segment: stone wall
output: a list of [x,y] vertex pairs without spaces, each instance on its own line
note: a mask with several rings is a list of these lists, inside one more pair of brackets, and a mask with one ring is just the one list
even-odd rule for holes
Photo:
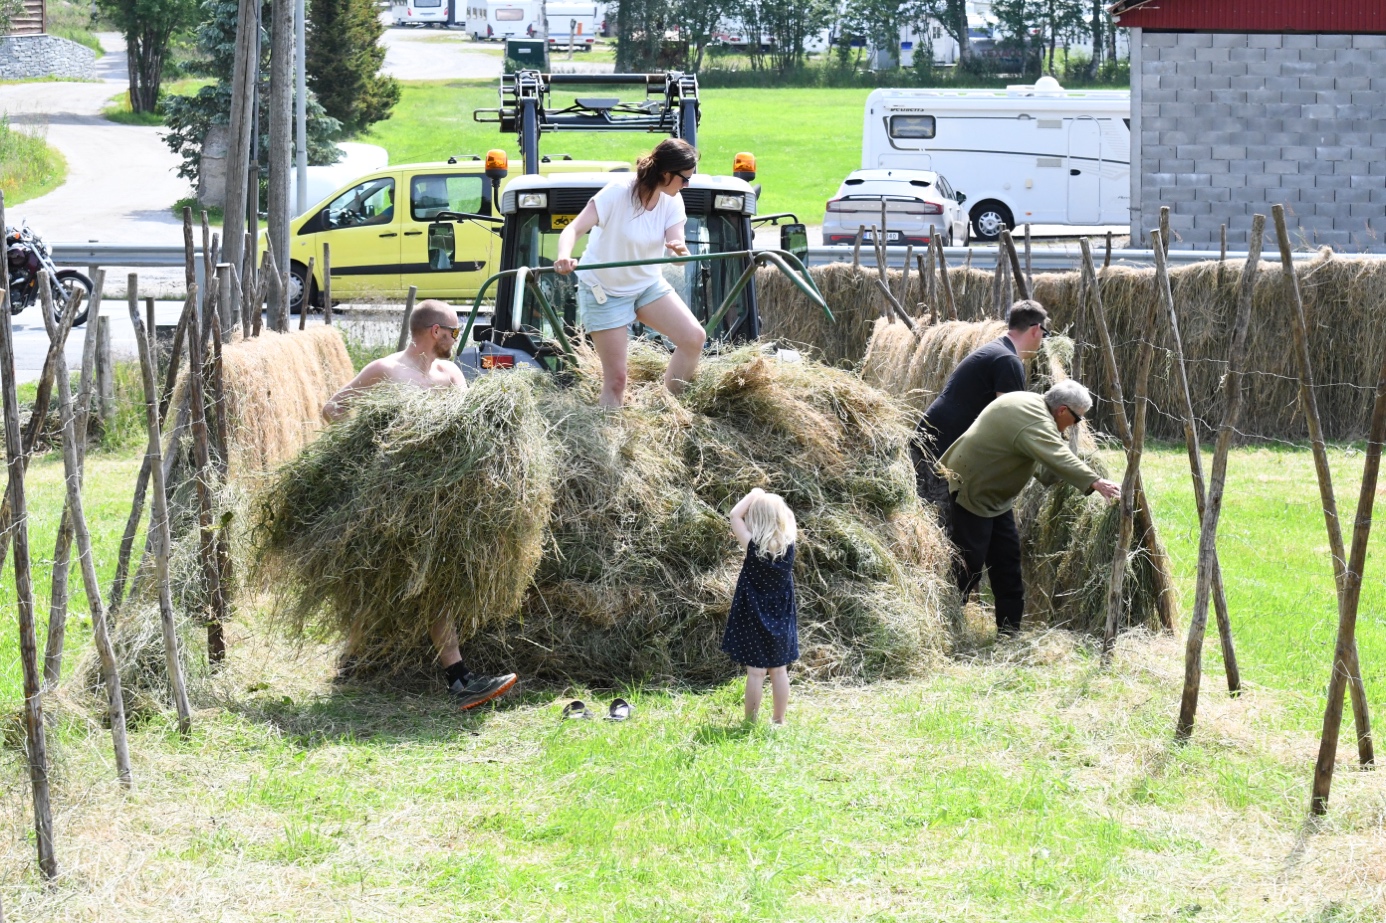
[[92,49],[67,39],[48,35],[18,35],[14,36],[0,36],[0,80],[10,80],[52,76],[84,80],[95,80],[95,53]]
[[1157,224],[1160,205],[1170,206],[1175,248],[1218,249],[1221,224],[1228,225],[1229,248],[1245,247],[1253,213],[1270,214],[1271,204],[1285,204],[1294,241],[1312,246],[1327,244],[1342,252],[1386,250],[1386,35],[1334,34],[1181,33],[1133,30],[1133,97],[1133,233],[1140,241]]

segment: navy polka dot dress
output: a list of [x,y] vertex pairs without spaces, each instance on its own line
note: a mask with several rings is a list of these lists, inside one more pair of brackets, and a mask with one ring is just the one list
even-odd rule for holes
[[749,542],[735,591],[721,649],[737,662],[749,667],[767,668],[784,666],[798,658],[797,613],[793,576],[795,547],[792,543],[780,558],[768,560],[759,554],[755,542]]

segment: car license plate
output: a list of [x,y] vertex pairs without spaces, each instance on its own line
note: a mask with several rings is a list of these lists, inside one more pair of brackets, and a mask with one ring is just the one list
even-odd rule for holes
[[551,216],[551,229],[556,230],[561,230],[567,227],[576,218],[576,214],[570,214],[560,215],[556,214]]
[[[887,242],[897,242],[901,240],[901,232],[895,231],[887,231]],[[873,231],[862,231],[862,237],[863,241],[874,241],[874,236]]]

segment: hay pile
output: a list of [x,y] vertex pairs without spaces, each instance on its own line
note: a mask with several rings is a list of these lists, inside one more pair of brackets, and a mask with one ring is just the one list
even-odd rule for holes
[[[292,628],[347,637],[354,655],[372,657],[388,670],[408,670],[429,657],[424,628],[431,616],[446,615],[458,625],[468,663],[482,670],[512,669],[529,679],[607,685],[620,681],[704,683],[730,677],[737,669],[718,648],[741,558],[726,521],[726,511],[753,485],[784,493],[802,529],[797,558],[802,666],[810,676],[862,679],[913,672],[945,645],[945,614],[956,606],[947,581],[947,543],[916,500],[906,447],[911,428],[901,407],[854,376],[810,364],[780,363],[749,348],[706,361],[684,398],[675,401],[659,385],[665,358],[649,349],[633,348],[628,408],[612,415],[595,407],[600,375],[594,356],[586,355],[570,387],[561,388],[549,377],[526,374],[488,376],[465,396],[443,393],[383,396],[280,470],[263,501],[262,567],[286,595]],[[420,547],[408,512],[429,497],[397,488],[435,464],[438,502],[424,505],[434,554]],[[385,655],[407,649],[420,654],[411,661]]]
[[[1373,390],[1386,342],[1379,334],[1386,321],[1386,263],[1338,256],[1325,249],[1316,260],[1296,267],[1310,334],[1310,353],[1326,437],[1339,441],[1364,437],[1370,416]],[[1291,307],[1286,298],[1279,262],[1262,262],[1256,283],[1247,357],[1248,374],[1240,428],[1250,438],[1302,439],[1308,436],[1298,401],[1297,367],[1291,348]],[[760,270],[758,295],[766,334],[816,346],[829,361],[852,363],[864,356],[882,300],[872,281],[876,270],[836,264],[811,270],[840,321],[832,328],[815,319],[801,293],[771,270]],[[1192,395],[1205,438],[1221,419],[1220,381],[1225,371],[1241,263],[1211,261],[1172,269],[1171,282],[1178,309]],[[1121,369],[1134,370],[1145,318],[1154,294],[1154,269],[1114,266],[1101,272],[1102,295]],[[1171,367],[1172,345],[1162,307],[1151,390],[1150,435],[1182,442],[1182,399]],[[1049,310],[1058,330],[1072,325],[1077,314],[1078,272],[1036,274],[1035,297]],[[960,319],[983,320],[993,315],[990,273],[975,269],[967,273],[950,268]],[[1086,323],[1080,347],[1084,350],[1085,383],[1100,397],[1111,393],[1092,327]],[[912,306],[919,298],[919,276],[913,272],[905,303]],[[1095,410],[1099,426],[1108,422],[1110,411],[1100,399]],[[897,289],[899,272],[891,275]]]
[[927,327],[919,327],[920,335],[916,336],[902,323],[877,320],[860,373],[866,381],[906,401],[921,414],[938,395],[955,366],[971,352],[1006,333],[1006,324],[1000,321],[966,322],[947,322]]
[[[258,337],[228,343],[223,350],[223,371],[230,452],[229,470],[233,476],[266,471],[294,455],[311,442],[323,424],[320,412],[325,402],[355,375],[340,332],[335,327],[318,326],[284,335],[264,329]],[[186,386],[184,378],[175,406],[183,406]]]

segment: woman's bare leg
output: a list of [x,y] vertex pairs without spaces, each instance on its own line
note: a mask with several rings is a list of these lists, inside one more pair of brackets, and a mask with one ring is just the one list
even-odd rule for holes
[[776,724],[784,724],[789,694],[789,681],[787,671],[787,665],[769,669],[772,691],[772,721]]
[[755,721],[763,698],[763,689],[767,671],[763,668],[747,667],[747,674],[745,694],[745,720],[750,721]]
[[590,335],[601,362],[603,381],[599,405],[608,408],[620,408],[623,404],[628,375],[627,356],[629,335],[627,327],[622,327],[593,332]]
[[675,345],[675,351],[671,357],[665,377],[665,386],[675,395],[680,394],[693,378],[707,336],[690,310],[677,295],[672,293],[637,309],[636,314],[641,323],[655,330],[670,340]]

